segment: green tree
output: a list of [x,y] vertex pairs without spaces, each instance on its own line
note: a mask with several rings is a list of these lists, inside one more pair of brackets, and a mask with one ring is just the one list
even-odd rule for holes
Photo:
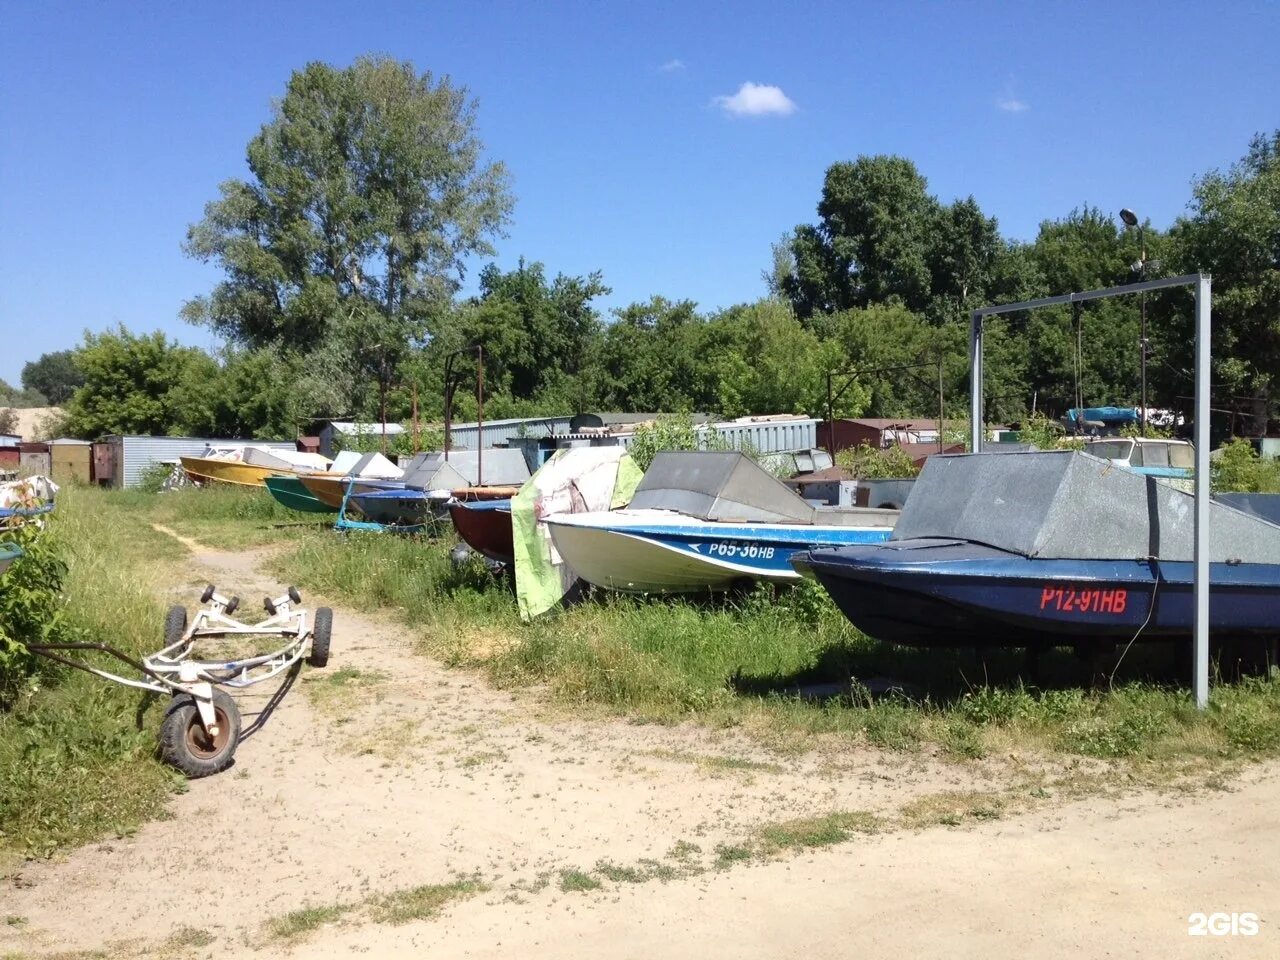
[[45,406],[49,403],[43,394],[35,390],[15,388],[0,378],[0,405],[22,409]]
[[700,355],[703,321],[696,311],[696,304],[689,300],[671,301],[656,295],[644,303],[635,303],[614,311],[614,319],[603,330],[598,355],[598,390],[602,407],[624,411],[654,412],[682,409],[707,410],[705,401],[707,374],[704,357]]
[[[1254,431],[1262,433],[1280,395],[1280,258],[1280,132],[1254,137],[1245,156],[1227,171],[1210,171],[1194,183],[1190,214],[1178,220],[1171,231],[1171,258],[1178,273],[1203,271],[1213,276],[1214,373],[1215,403],[1230,404],[1234,398],[1243,398],[1254,419]],[[1158,363],[1155,373],[1166,395],[1189,395],[1194,329],[1189,297],[1182,295],[1157,298],[1152,307],[1158,322],[1152,326]]]
[[801,318],[884,301],[894,296],[912,309],[923,310],[930,297],[929,245],[940,211],[936,200],[927,193],[927,182],[912,162],[899,156],[860,156],[856,161],[835,163],[827,170],[818,207],[819,224],[798,226],[791,243],[796,273],[782,284]]
[[529,399],[560,391],[574,407],[579,399],[589,403],[595,394],[591,381],[602,323],[591,301],[610,292],[599,273],[574,278],[560,274],[548,284],[542,263],[526,264],[522,259],[517,269],[505,273],[491,263],[480,272],[480,295],[460,309],[448,324],[434,331],[432,349],[440,353],[473,344],[484,346],[486,384],[493,392],[504,392],[517,399]]
[[23,387],[41,394],[52,404],[59,405],[67,401],[77,388],[83,384],[84,379],[76,365],[72,349],[42,354],[37,360],[25,363],[21,376]]
[[212,381],[218,376],[218,365],[202,350],[178,345],[160,332],[136,335],[122,327],[98,334],[86,333],[83,345],[75,353],[76,364],[86,380],[66,404],[62,429],[70,435],[89,439],[108,434],[181,434],[184,430],[190,402],[187,385]]
[[349,408],[370,402],[363,385],[375,383],[383,403],[404,355],[425,335],[429,319],[446,306],[459,287],[468,257],[494,253],[489,241],[508,223],[513,203],[502,164],[485,164],[476,131],[476,106],[464,88],[388,58],[362,57],[345,70],[314,62],[293,74],[273,116],[247,147],[251,180],[230,180],[221,185],[221,197],[206,206],[204,219],[190,228],[185,248],[190,256],[220,265],[227,277],[208,295],[188,302],[183,315],[249,348],[278,347],[321,357],[320,362],[338,377]]

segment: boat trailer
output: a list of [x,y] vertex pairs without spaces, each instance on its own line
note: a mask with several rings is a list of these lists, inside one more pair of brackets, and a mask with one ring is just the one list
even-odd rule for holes
[[[226,689],[242,689],[275,678],[305,659],[312,667],[324,667],[329,659],[333,611],[325,606],[317,609],[311,619],[296,588],[291,585],[283,596],[263,599],[266,619],[251,625],[231,619],[240,604],[239,597],[225,597],[209,584],[200,597],[201,605],[189,625],[186,607],[177,604],[169,609],[164,625],[164,648],[139,659],[105,643],[76,642],[29,645],[31,652],[110,681],[152,693],[172,696],[159,733],[160,758],[193,779],[222,772],[232,763],[241,732],[240,711]],[[278,649],[241,659],[215,661],[195,659],[195,648],[199,642],[267,636],[285,641]],[[67,654],[73,651],[100,651],[132,668],[138,675],[126,677]]]

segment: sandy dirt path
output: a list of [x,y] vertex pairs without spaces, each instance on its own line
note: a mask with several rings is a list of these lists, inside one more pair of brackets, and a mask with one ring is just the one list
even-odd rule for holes
[[[763,824],[844,809],[893,814],[916,799],[944,791],[980,791],[1002,786],[991,767],[868,751],[776,756],[735,732],[540,718],[533,695],[513,696],[412,652],[406,630],[338,608],[329,668],[303,671],[241,747],[233,770],[192,784],[170,804],[170,818],[145,825],[135,836],[93,844],[56,861],[29,864],[0,888],[0,914],[24,921],[0,926],[0,954],[102,949],[122,955],[395,956],[631,957],[732,955],[1167,956],[1280,956],[1280,767],[1258,766],[1228,792],[1055,804],[1006,821],[864,837],[820,851],[716,870],[716,847],[737,844]],[[434,918],[400,925],[373,922],[359,909],[289,942],[269,938],[269,923],[300,907],[371,902],[384,894],[471,877],[487,889]],[[178,603],[206,578],[252,603],[282,587],[259,572],[260,553],[210,551],[186,540],[193,553]],[[1259,911],[1264,931],[1251,939],[1190,938],[1186,918],[1193,910]],[[664,878],[569,893],[559,888],[563,870],[591,871],[602,862]],[[277,691],[258,688],[238,698],[248,727]],[[213,945],[196,948],[163,941],[186,926],[208,932]]]

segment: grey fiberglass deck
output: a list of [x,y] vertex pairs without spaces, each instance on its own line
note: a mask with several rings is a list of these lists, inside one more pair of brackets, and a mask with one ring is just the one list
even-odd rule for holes
[[1272,523],[1280,524],[1280,494],[1256,493],[1222,493],[1216,495],[1215,499],[1227,505],[1253,516],[1259,517]]
[[[932,537],[970,540],[1033,557],[1072,559],[1127,559],[1155,557],[1168,561],[1193,560],[1193,496],[1150,477],[1142,476],[1090,455],[1071,451],[1040,451],[1034,453],[937,455],[929,458],[892,534],[892,540]],[[1280,563],[1280,527],[1220,503],[1212,503],[1209,512],[1209,552],[1211,562]]]
[[672,510],[709,521],[742,522],[780,522],[815,523],[815,509],[756,462],[739,452],[678,451],[658,453],[642,479],[629,505],[629,509],[661,509]]
[[485,449],[481,460],[479,451],[469,450],[450,451],[447,462],[442,452],[429,453],[412,471],[406,471],[404,481],[407,488],[419,490],[453,489],[481,484],[488,486],[521,486],[530,476],[523,452],[515,449]]

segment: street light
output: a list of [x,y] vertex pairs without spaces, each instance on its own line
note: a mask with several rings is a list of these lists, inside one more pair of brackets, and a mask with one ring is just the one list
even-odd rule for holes
[[[1147,379],[1146,375],[1148,346],[1148,339],[1146,313],[1146,290],[1140,292],[1140,352],[1141,434],[1145,439],[1147,432]],[[1118,214],[1127,228],[1138,227],[1141,252],[1137,268],[1140,274],[1140,281],[1146,281],[1147,253],[1145,243],[1145,229],[1135,212],[1128,208],[1122,208]]]

